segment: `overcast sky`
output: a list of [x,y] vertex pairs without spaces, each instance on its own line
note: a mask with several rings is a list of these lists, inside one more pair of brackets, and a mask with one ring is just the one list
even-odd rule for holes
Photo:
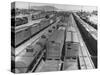
[[19,8],[26,8],[26,9],[30,6],[44,6],[45,5],[50,6],[48,5],[53,6],[54,6],[59,9],[62,9],[66,11],[69,10],[81,10],[82,9],[88,11],[97,10],[97,7],[95,6],[88,6],[74,5],[69,5],[65,4],[67,5],[57,4],[50,4],[42,3],[38,3],[24,2],[16,2],[16,7]]

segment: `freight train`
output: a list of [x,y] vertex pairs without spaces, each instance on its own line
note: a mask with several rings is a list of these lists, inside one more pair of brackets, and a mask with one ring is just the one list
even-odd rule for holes
[[12,36],[11,34],[12,39],[11,40],[11,44],[13,47],[17,47],[24,42],[30,38],[38,33],[43,30],[57,21],[57,17],[54,16],[49,19],[43,20],[39,23],[37,23],[33,25],[22,28],[18,30],[16,30],[13,28],[11,32]]

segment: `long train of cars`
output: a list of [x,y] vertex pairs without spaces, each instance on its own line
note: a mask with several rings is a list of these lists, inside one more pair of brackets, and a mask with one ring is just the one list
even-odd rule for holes
[[92,59],[96,69],[97,67],[97,42],[85,28],[78,20],[76,16],[73,14],[73,16],[76,22],[80,32],[83,38],[83,40],[84,40],[87,47],[91,56],[91,60]]
[[56,22],[57,18],[58,17],[52,16],[54,17],[51,17],[48,19],[44,21],[43,19],[41,22],[34,25],[29,26],[17,31],[14,30],[16,29],[12,29],[11,33],[12,33],[11,37],[12,37],[11,43],[13,47],[17,47],[24,42],[33,36],[38,33],[52,24]]

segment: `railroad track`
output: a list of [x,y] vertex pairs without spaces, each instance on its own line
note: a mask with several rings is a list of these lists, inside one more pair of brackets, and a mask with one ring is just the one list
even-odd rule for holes
[[[36,71],[36,69],[41,62],[44,54],[45,52],[45,50],[43,50],[42,54],[41,54],[39,59],[37,59],[37,63],[33,66],[32,65],[33,68],[29,71],[27,72],[31,73]],[[34,62],[33,61],[33,63],[34,63]]]
[[[88,45],[87,45],[86,40],[84,40],[85,37],[84,37],[83,40],[81,39],[82,41],[85,41],[83,42],[82,46],[85,46],[83,48],[81,47],[83,50],[82,51],[84,54],[83,55],[84,55],[84,59],[87,55],[88,59],[85,59],[86,62],[87,64],[90,62],[91,65],[89,66],[87,65],[87,68],[90,68],[91,67],[91,68],[96,68],[97,66],[96,66],[97,63],[94,62],[92,59],[92,56],[96,56],[96,54],[92,48],[91,49],[89,47],[93,47]],[[81,32],[76,24],[76,27],[81,38],[82,38]],[[87,60],[89,61],[88,63]],[[91,44],[93,44],[91,43]],[[84,52],[84,51],[86,51]],[[86,54],[88,54],[86,55]],[[75,18],[74,18],[75,19]],[[80,31],[80,32],[79,31]],[[90,40],[90,39],[89,39]],[[92,42],[92,41],[91,41]],[[96,50],[96,49],[95,49]]]
[[[34,42],[32,39],[30,43],[29,41],[27,45],[26,43],[27,46],[24,45],[24,48],[23,49],[19,49],[21,50],[16,54],[15,59],[15,64],[20,63],[21,65],[22,66],[16,65],[16,68],[14,68],[20,71],[18,72],[26,72],[25,70],[27,70],[27,72],[31,72],[33,72],[36,68],[37,66],[40,62],[43,56],[45,51],[43,50],[39,50],[42,49],[44,47],[44,43],[42,42],[46,42],[45,41],[50,35],[51,33],[52,35],[52,31],[53,32],[57,29],[55,28],[57,24],[58,23],[54,24],[45,30],[41,35],[37,36],[37,37],[38,38],[34,37]],[[30,52],[25,52],[27,51],[26,47],[28,46],[33,46],[34,48],[34,49],[38,50],[36,52],[34,51],[36,50],[32,51],[36,53],[34,56],[31,52],[31,55]],[[26,65],[24,66],[27,66],[27,68],[22,70],[22,71],[20,69],[23,65],[21,64],[25,63]],[[35,58],[32,58],[32,54],[33,56]],[[35,49],[34,45],[35,46],[37,47]],[[42,39],[45,38],[45,40]],[[43,35],[45,36],[40,36]]]
[[[63,55],[63,58],[61,59],[58,58],[58,59],[52,58],[52,57],[54,57],[54,55],[53,56],[49,54],[50,55],[50,58],[45,60],[46,60],[41,62],[42,65],[38,66],[38,68],[36,69],[36,72],[60,71],[60,70],[65,70],[66,69],[66,70],[71,70],[71,69],[80,69],[80,63],[78,58],[75,60],[75,62],[73,62],[74,61],[74,59],[65,59],[65,56],[62,54]],[[72,41],[74,40],[75,41],[75,39],[73,39],[74,37],[71,35],[72,39],[71,39]],[[63,50],[67,48],[62,48],[64,53],[65,53],[64,51],[66,51],[66,50]],[[72,29],[69,27],[69,32]],[[70,38],[66,40],[70,41]],[[69,65],[70,67],[69,68],[67,67]],[[68,24],[65,24],[65,25],[68,25]],[[70,53],[66,55],[69,55]],[[67,44],[65,46],[62,46],[65,47]],[[71,65],[70,63],[72,63]],[[56,35],[55,35],[56,38]],[[74,64],[74,67],[73,67]],[[67,35],[65,34],[67,36]],[[71,22],[70,22],[71,23]],[[72,24],[71,24],[72,25]],[[66,26],[65,27],[66,27]],[[73,31],[73,30],[72,30]],[[67,32],[67,31],[66,32]],[[70,36],[70,35],[69,35]],[[60,38],[59,39],[60,39]],[[72,54],[73,55],[73,54]],[[57,57],[56,58],[57,58]],[[50,58],[51,58],[51,59]],[[43,64],[42,63],[43,63]],[[55,65],[55,66],[54,66]]]
[[40,36],[41,38],[41,35],[46,34],[44,33],[48,31],[47,30],[51,29],[53,26],[58,25],[56,24],[60,21],[58,20],[57,22],[53,24],[49,27],[44,30],[43,31],[32,38],[28,40],[28,41],[16,48],[15,49],[15,56],[16,56],[25,49],[28,45],[32,44],[32,42],[35,42],[37,38],[38,40]]
[[[68,60],[67,58],[65,62],[64,59],[65,61],[64,57],[65,58],[64,56],[63,60],[49,59],[45,61],[42,61],[42,64],[40,68],[38,66],[38,70],[37,68],[36,72],[44,72],[53,71],[68,70],[72,70],[87,69],[91,69],[95,68],[93,62],[91,58],[91,55],[90,55],[88,50],[83,40],[82,39],[81,33],[80,33],[74,20],[72,15],[71,14],[70,21],[71,22],[67,22],[69,23],[64,25],[68,25],[68,26],[66,26],[70,28],[66,28],[69,30],[67,32],[71,30],[72,29],[73,29],[72,32],[73,30],[74,32],[77,31],[77,37],[79,41],[80,46],[79,49],[79,57],[75,58],[72,57],[70,60],[68,57]],[[55,63],[56,67],[52,67],[52,65],[49,64],[54,64],[52,63],[56,62],[59,61],[60,61],[58,66],[57,63]],[[72,36],[74,34],[71,34],[72,38],[73,39],[69,39],[70,40],[75,41],[75,40],[74,38],[73,40],[74,36]],[[73,27],[77,30],[74,30],[73,28],[69,27],[71,26],[72,24],[72,27]],[[48,62],[52,62],[50,63],[48,64]],[[69,64],[70,67],[68,67]],[[68,41],[68,38],[67,40]]]
[[56,71],[60,71],[62,61],[60,60],[45,60],[47,61],[42,61],[40,66],[37,68],[35,72],[45,72]]
[[84,22],[78,15],[74,14],[76,17],[77,15],[77,17],[80,22],[85,28],[92,36],[96,41],[97,39],[97,30],[96,30],[91,26]]
[[[89,69],[94,69],[95,67],[95,66],[91,57],[92,57],[88,50],[88,49],[83,39],[82,40],[82,36],[78,27],[76,23],[76,21],[74,17],[73,18],[73,14],[72,16],[71,14],[69,18],[67,23],[66,21],[66,24],[59,26],[59,28],[57,29],[59,32],[59,34],[57,33],[53,34],[53,33],[51,34],[47,41],[49,42],[45,44],[49,44],[45,46],[47,47],[43,49],[39,56],[37,55],[38,56],[34,55],[36,56],[36,61],[32,61],[31,65],[29,65],[31,66],[26,68],[30,68],[26,71],[30,73],[31,72],[42,72],[55,71],[68,70],[72,70]],[[25,50],[28,45],[33,45],[31,46],[35,45],[36,42],[40,39],[41,35],[46,34],[47,34],[48,29],[49,29],[56,25],[54,24],[47,29],[38,36],[37,38],[35,37],[34,41],[32,41],[33,39],[25,45],[24,46],[22,49],[21,47],[19,52],[17,52],[16,57],[21,55],[25,54]],[[50,53],[47,58],[47,48],[50,51],[52,51],[50,56]],[[64,34],[60,33],[63,29],[64,33],[63,31]],[[65,37],[61,37],[60,35],[64,36]],[[48,45],[50,44],[50,49]],[[59,41],[60,43],[60,44],[58,43]],[[50,32],[52,32],[51,30]],[[51,37],[51,41],[50,39]],[[59,51],[61,52],[58,52]]]

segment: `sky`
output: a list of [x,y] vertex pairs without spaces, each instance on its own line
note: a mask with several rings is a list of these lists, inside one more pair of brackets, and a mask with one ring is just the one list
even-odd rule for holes
[[45,5],[50,6],[48,5],[53,6],[54,6],[59,9],[66,10],[64,11],[75,10],[82,10],[80,9],[87,11],[97,10],[97,7],[95,6],[89,6],[75,5],[71,5],[63,4],[65,5],[59,4],[50,4],[42,3],[38,3],[24,2],[16,2],[16,7],[19,8],[24,8],[28,9],[30,5],[31,6],[47,6]]

